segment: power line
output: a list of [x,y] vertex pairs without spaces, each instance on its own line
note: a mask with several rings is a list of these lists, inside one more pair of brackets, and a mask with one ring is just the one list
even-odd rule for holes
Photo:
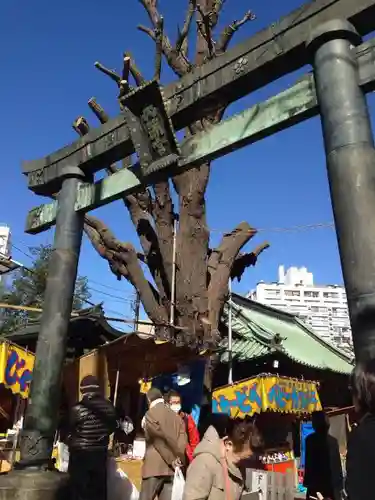
[[132,299],[128,299],[115,295],[90,287],[88,287],[90,291],[93,291],[100,294],[113,298],[118,299],[122,302],[125,302],[132,303]]
[[[99,286],[103,287],[107,289],[114,290],[114,291],[122,293],[124,291],[120,289],[119,288],[104,284],[94,280],[90,278],[88,278],[89,281],[94,284],[98,286]],[[132,296],[132,294],[130,293],[126,293],[126,295]]]
[[[319,223],[304,225],[298,225],[287,227],[272,227],[266,228],[268,227],[259,228],[255,227],[248,232],[256,231],[257,233],[272,232],[302,232],[310,230],[325,229],[334,229],[335,226],[333,222],[327,222],[325,223]],[[209,231],[224,234],[231,232],[231,231],[213,228]]]

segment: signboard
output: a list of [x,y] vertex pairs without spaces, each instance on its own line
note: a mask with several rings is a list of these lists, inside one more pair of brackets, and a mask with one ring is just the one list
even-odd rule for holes
[[15,394],[19,394],[23,398],[27,398],[29,393],[29,388],[32,377],[35,355],[13,344],[6,342],[0,342],[0,383],[10,390]]
[[260,376],[242,381],[229,386],[222,387],[213,392],[212,401],[212,409],[213,413],[220,413],[242,418],[246,416],[268,410],[296,414],[311,413],[322,409],[319,397],[316,383],[309,381],[305,381],[269,375],[271,376]]

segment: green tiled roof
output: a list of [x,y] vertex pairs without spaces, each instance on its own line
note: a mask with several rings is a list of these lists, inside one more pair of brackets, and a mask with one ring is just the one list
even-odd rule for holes
[[[232,321],[233,341],[232,346],[233,356],[239,361],[245,361],[266,355],[272,352],[279,350],[290,359],[307,366],[342,373],[350,373],[353,367],[352,360],[347,354],[322,339],[304,323],[294,315],[268,307],[232,293]],[[224,310],[223,319],[224,323],[228,326],[228,304]],[[228,361],[228,352],[223,352],[222,361]]]

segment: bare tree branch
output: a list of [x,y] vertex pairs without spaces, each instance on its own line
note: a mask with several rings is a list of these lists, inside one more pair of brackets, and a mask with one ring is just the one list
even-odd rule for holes
[[[162,51],[170,67],[178,76],[182,76],[191,70],[192,66],[183,54],[176,50],[172,45],[167,35],[163,32],[162,39]],[[146,11],[152,24],[152,28],[149,28],[142,25],[137,26],[139,30],[145,33],[155,42],[157,41],[156,32],[160,23],[161,16],[158,11],[157,0],[139,0]]]
[[231,271],[231,278],[233,281],[236,277],[238,281],[241,281],[242,276],[247,267],[254,266],[257,262],[257,260],[260,254],[270,246],[268,242],[264,242],[253,250],[252,252],[247,253],[238,255],[233,264]]
[[123,82],[127,81],[128,83],[129,79],[130,69],[131,58],[128,56],[127,56],[125,52],[123,59],[123,63],[122,80]]
[[189,4],[183,28],[181,31],[178,28],[178,37],[176,43],[176,52],[178,53],[180,52],[186,59],[188,56],[188,36],[193,18],[196,10],[196,0],[189,0]]
[[214,0],[213,3],[211,10],[211,29],[213,30],[216,26],[222,9],[224,5],[226,0]]
[[250,9],[244,16],[241,20],[235,21],[225,28],[219,37],[218,41],[216,45],[216,52],[218,55],[223,53],[226,51],[233,36],[238,29],[246,23],[255,19],[256,17],[254,13]]
[[[148,266],[158,288],[160,298],[164,304],[167,304],[170,290],[170,276],[167,275],[171,270],[165,271],[162,258],[157,235],[150,221],[153,208],[150,192],[147,189],[134,195],[123,196],[124,203],[129,213],[134,226],[137,232]],[[89,127],[86,120],[81,116],[74,122],[73,126],[79,135],[86,135],[89,131]],[[107,166],[106,170],[109,175],[115,173],[120,169],[114,164]],[[103,109],[94,101],[94,106],[97,111]],[[95,239],[91,231],[90,234],[94,243]],[[166,219],[165,227],[169,221]],[[104,116],[100,113],[101,119]]]
[[121,77],[113,70],[111,70],[107,68],[100,63],[99,62],[95,62],[95,67],[100,71],[108,76],[119,86],[120,86],[121,81]]
[[[168,38],[163,34],[163,41],[162,45],[163,53],[169,65],[174,72],[180,77],[189,72],[192,68],[191,63],[184,57],[173,48]],[[153,41],[156,41],[155,31],[151,29],[142,25],[138,25],[138,29],[143,32],[150,36]]]
[[160,16],[155,29],[156,46],[155,65],[154,79],[160,80],[161,74],[162,61],[163,47],[164,24],[163,16]]
[[93,97],[89,99],[88,104],[90,108],[95,115],[98,119],[101,124],[102,124],[106,123],[109,119],[109,117],[105,111],[104,111],[103,107],[99,105],[94,97]]
[[142,5],[146,11],[153,26],[155,28],[159,19],[160,16],[158,12],[158,4],[157,0],[139,0],[139,1]]
[[202,37],[206,40],[208,53],[207,56],[208,59],[213,57],[215,51],[214,48],[215,43],[212,37],[211,20],[211,11],[205,12],[199,3],[197,5],[197,9],[201,17],[202,18],[197,20],[197,25],[199,30]]
[[130,52],[126,52],[124,57],[128,57],[130,59],[129,64],[129,70],[137,86],[139,86],[143,85],[146,81],[146,80],[142,75],[135,62],[134,58]]
[[73,129],[77,132],[78,135],[82,136],[86,135],[89,131],[90,129],[89,125],[87,121],[83,116],[79,117],[74,121],[72,125]]
[[119,276],[125,276],[139,292],[142,303],[148,316],[157,324],[166,324],[168,321],[168,315],[166,309],[157,302],[152,289],[149,283],[145,277],[142,269],[139,264],[137,254],[133,246],[129,243],[120,242],[103,222],[91,216],[85,216],[85,224],[89,228],[86,234],[92,238],[96,230],[96,237],[100,239],[95,241],[95,248],[100,247],[100,256],[104,251],[104,256],[110,263],[112,271]]
[[242,247],[256,234],[256,230],[250,227],[248,223],[242,222],[230,233],[225,234],[220,244],[211,254],[209,261],[209,270],[211,277],[210,282],[208,287],[209,319],[212,334],[215,335],[215,331],[218,332],[220,317],[227,293],[227,287],[231,273],[233,263]]

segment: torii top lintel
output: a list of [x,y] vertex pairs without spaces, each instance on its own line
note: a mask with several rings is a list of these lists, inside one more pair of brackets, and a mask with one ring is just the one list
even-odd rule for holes
[[[163,92],[167,111],[175,129],[180,129],[201,116],[207,109],[220,103],[230,103],[286,74],[299,68],[306,64],[305,42],[309,32],[325,21],[336,18],[345,18],[354,24],[360,35],[364,36],[375,29],[375,0],[317,0],[305,4],[291,13],[232,49],[225,54],[196,69],[178,81],[164,88]],[[61,181],[65,167],[79,167],[87,174],[92,173],[131,154],[134,149],[124,114],[121,114],[75,142],[41,159],[23,162],[22,169],[24,174],[29,176],[29,188],[37,194],[52,194]]]

